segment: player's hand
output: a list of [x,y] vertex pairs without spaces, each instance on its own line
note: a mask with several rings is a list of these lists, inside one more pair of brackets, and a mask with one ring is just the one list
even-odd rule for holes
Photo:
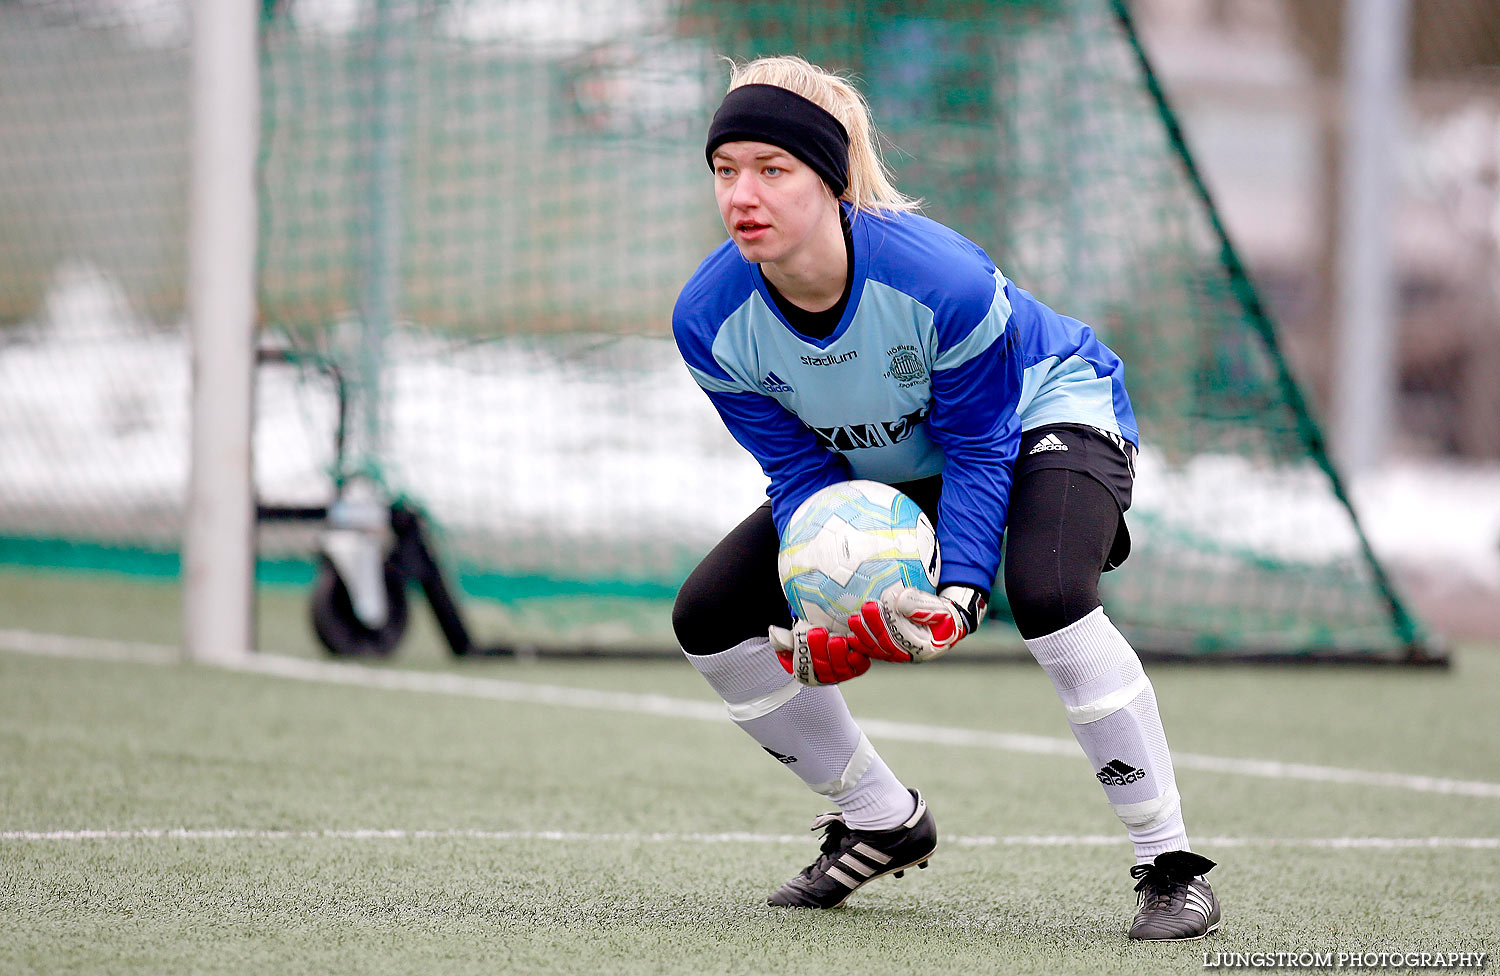
[[814,627],[799,618],[790,630],[773,625],[769,630],[769,638],[783,667],[802,684],[813,686],[838,683],[864,674],[870,667],[870,657],[853,647],[848,636],[830,633],[825,627]]
[[943,655],[964,637],[976,630],[984,614],[986,599],[981,591],[965,586],[948,586],[936,595],[911,587],[902,587],[888,591],[877,601],[868,601],[849,620],[856,649],[866,655],[889,661],[921,663]]

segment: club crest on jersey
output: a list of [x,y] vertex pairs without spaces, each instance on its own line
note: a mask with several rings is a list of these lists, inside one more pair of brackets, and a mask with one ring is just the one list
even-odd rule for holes
[[889,367],[884,376],[893,380],[902,388],[908,388],[927,379],[927,370],[919,356],[917,347],[909,345],[898,345],[886,350],[891,359]]

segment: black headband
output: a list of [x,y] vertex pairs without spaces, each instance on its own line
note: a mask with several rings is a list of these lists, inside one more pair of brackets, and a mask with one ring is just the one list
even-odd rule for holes
[[705,154],[712,169],[714,150],[724,143],[734,141],[757,141],[780,147],[810,166],[834,192],[835,197],[841,196],[848,187],[848,132],[836,117],[812,101],[785,88],[766,84],[749,84],[730,90],[710,123]]

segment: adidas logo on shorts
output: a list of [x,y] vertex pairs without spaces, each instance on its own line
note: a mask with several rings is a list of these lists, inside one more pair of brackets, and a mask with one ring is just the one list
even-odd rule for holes
[[1032,455],[1048,451],[1057,451],[1066,452],[1070,449],[1054,433],[1048,433],[1036,443],[1027,454]]
[[1096,773],[1096,777],[1102,784],[1121,786],[1135,782],[1145,776],[1144,771],[1133,767],[1116,758],[1107,763]]

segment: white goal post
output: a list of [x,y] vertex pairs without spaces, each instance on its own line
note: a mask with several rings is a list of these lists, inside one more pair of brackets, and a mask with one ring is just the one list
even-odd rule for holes
[[188,659],[231,662],[251,653],[255,519],[252,482],[252,440],[257,218],[255,172],[258,132],[257,4],[240,0],[198,0],[194,8],[191,172],[188,253],[188,295],[192,364],[190,468],[183,541],[183,648]]

